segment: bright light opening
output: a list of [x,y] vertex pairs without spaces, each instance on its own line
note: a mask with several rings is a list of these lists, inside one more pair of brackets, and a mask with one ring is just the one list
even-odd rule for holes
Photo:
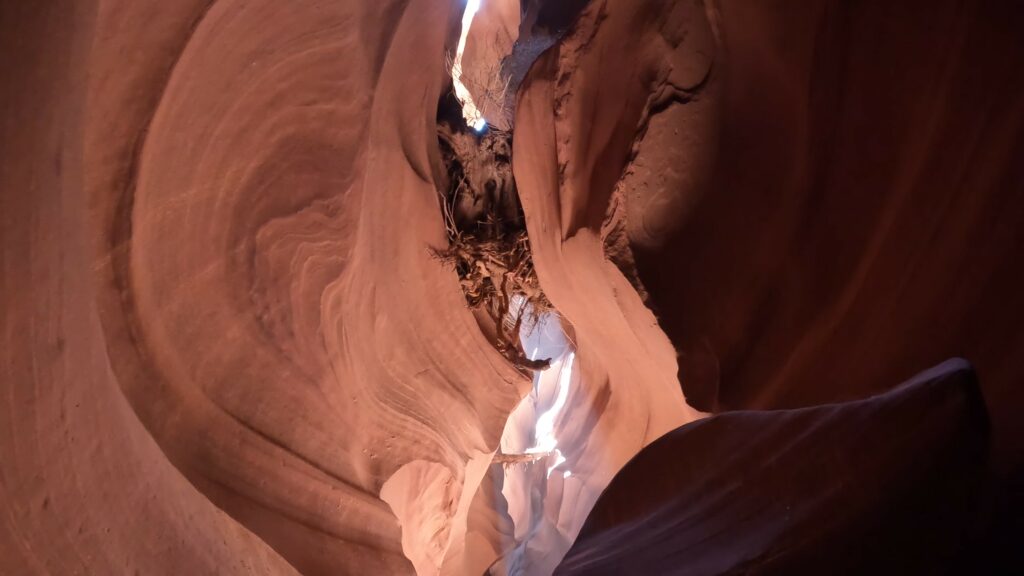
[[566,461],[566,459],[562,453],[557,448],[552,451],[552,453],[555,457],[555,461],[549,468],[548,466],[546,477],[549,478],[551,474],[555,469]]
[[462,106],[463,115],[467,124],[480,133],[486,126],[486,121],[482,114],[473,101],[471,93],[462,81],[462,60],[468,36],[474,17],[480,6],[480,0],[468,0],[463,17],[460,37],[451,71],[455,94]]
[[[574,359],[574,352],[570,352],[560,367],[555,401],[550,408],[538,417],[535,428],[536,445],[526,450],[528,454],[548,453],[555,452],[557,447],[557,439],[554,432],[556,419],[567,401],[572,373],[572,367]],[[558,457],[564,461],[559,452]]]

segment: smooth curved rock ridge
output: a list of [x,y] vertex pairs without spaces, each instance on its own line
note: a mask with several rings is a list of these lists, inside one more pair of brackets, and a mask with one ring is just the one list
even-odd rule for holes
[[[117,383],[162,452],[207,499],[243,525],[235,539],[250,539],[270,564],[283,561],[245,530],[258,536],[302,573],[410,573],[413,569],[402,547],[403,526],[418,529],[426,516],[458,535],[469,505],[449,507],[452,494],[474,495],[479,474],[464,489],[466,463],[496,449],[505,418],[530,383],[492,349],[465,308],[457,281],[428,251],[445,241],[433,181],[437,153],[433,125],[434,104],[443,87],[443,49],[452,15],[448,5],[422,1],[378,5],[223,1],[165,4],[114,2],[98,5],[94,20],[72,23],[95,32],[77,67],[90,69],[80,98],[90,106],[83,122],[82,186],[88,193],[87,249],[96,251],[73,260],[90,262],[93,275],[77,281],[94,287],[103,342]],[[429,471],[418,482],[450,484],[444,491],[416,498],[390,506],[378,497],[383,485],[399,470],[426,457]],[[420,54],[437,54],[438,69],[420,65]],[[153,29],[138,25],[149,17],[162,23]]]
[[[0,238],[0,297],[4,306],[4,329],[0,345],[5,399],[0,417],[0,510],[0,572],[7,574],[155,574],[175,571],[198,574],[298,574],[291,565],[251,532],[217,508],[171,464],[125,400],[110,364],[110,349],[99,320],[88,198],[82,194],[88,158],[86,154],[88,59],[100,16],[90,2],[56,2],[45,4],[5,4],[1,9],[3,56],[20,67],[12,70],[20,82],[3,84],[0,101],[5,116],[0,141],[6,163],[0,179]],[[38,50],[38,39],[45,39],[47,49]]]
[[647,447],[619,473],[601,497],[557,574],[645,574],[690,575],[746,573],[759,574],[864,574],[868,573],[905,574],[967,573],[979,559],[964,555],[987,503],[989,426],[985,405],[972,367],[958,358],[928,370],[888,393],[864,400],[795,410],[729,412],[678,428]]
[[[654,318],[623,274],[606,258],[600,234],[612,190],[620,175],[606,170],[628,157],[634,130],[640,120],[650,87],[641,71],[630,77],[635,83],[625,83],[626,90],[593,90],[581,85],[602,81],[585,72],[588,66],[600,67],[610,45],[622,38],[617,26],[626,26],[638,12],[654,20],[659,3],[595,2],[588,8],[573,35],[541,57],[524,83],[517,111],[517,131],[514,160],[539,275],[552,302],[574,330],[573,337],[584,378],[592,389],[610,381],[613,388],[634,381],[629,394],[612,390],[613,402],[635,419],[616,436],[627,436],[645,444],[667,431],[673,422],[689,421],[701,414],[686,405],[675,376],[675,352]],[[648,64],[652,69],[664,64],[667,53],[654,51]],[[630,58],[643,50],[628,43],[617,57]],[[624,110],[631,113],[594,117],[594,109]],[[654,44],[660,44],[657,34],[640,36]],[[604,77],[603,82],[623,84],[620,79]]]
[[[576,441],[560,448],[573,465],[573,475],[555,489],[568,491],[551,501],[563,503],[550,513],[553,523],[577,527],[566,532],[567,541],[552,545],[536,539],[536,559],[502,569],[517,573],[550,573],[573,538],[585,515],[614,473],[645,445],[671,429],[703,416],[685,403],[676,375],[675,351],[629,280],[608,260],[601,232],[619,174],[610,170],[625,165],[651,93],[664,78],[675,52],[654,24],[676,7],[658,2],[592,2],[569,37],[540,57],[523,83],[516,113],[513,165],[525,213],[538,274],[548,297],[572,328],[580,382],[564,411],[574,416],[561,424]],[[637,70],[624,79],[594,73],[603,66],[613,66],[614,59],[639,60]],[[637,18],[648,24],[637,27]]]

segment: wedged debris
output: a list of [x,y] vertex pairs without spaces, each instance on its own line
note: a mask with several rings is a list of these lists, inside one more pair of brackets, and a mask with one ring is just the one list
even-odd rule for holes
[[496,348],[516,367],[531,370],[544,370],[551,364],[549,359],[534,360],[527,357],[520,342],[519,333],[531,316],[537,316],[553,309],[541,287],[533,264],[530,244],[511,169],[511,134],[495,130],[476,136],[441,123],[439,127],[439,139],[450,183],[439,198],[449,243],[446,249],[435,251],[435,256],[456,270],[469,308],[484,310],[495,323],[497,330]]

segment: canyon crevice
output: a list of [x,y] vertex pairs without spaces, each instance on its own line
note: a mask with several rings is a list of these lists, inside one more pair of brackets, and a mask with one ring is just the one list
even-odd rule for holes
[[[451,59],[466,5],[462,1],[52,0],[0,3],[0,290],[4,329],[0,347],[0,574],[610,574],[843,573],[899,567],[903,574],[1024,566],[1017,543],[1024,530],[1024,431],[1020,422],[1024,348],[1024,75],[1024,9],[1011,2],[738,2],[727,0],[481,1],[462,65],[489,129],[509,133],[512,170],[537,277],[561,335],[555,365],[567,376],[539,376],[495,348],[494,327],[468,306],[459,276],[436,256],[450,243],[439,199],[448,175],[438,139],[439,103],[452,96]],[[549,427],[559,449],[528,454],[540,413],[556,404]],[[938,565],[927,546],[946,550]],[[566,388],[540,389],[543,377]]]

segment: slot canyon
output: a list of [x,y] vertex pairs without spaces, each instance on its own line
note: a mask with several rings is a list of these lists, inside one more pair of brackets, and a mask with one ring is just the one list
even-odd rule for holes
[[1024,1],[995,0],[0,0],[0,575],[401,575],[436,576],[1024,574],[1024,262]]

